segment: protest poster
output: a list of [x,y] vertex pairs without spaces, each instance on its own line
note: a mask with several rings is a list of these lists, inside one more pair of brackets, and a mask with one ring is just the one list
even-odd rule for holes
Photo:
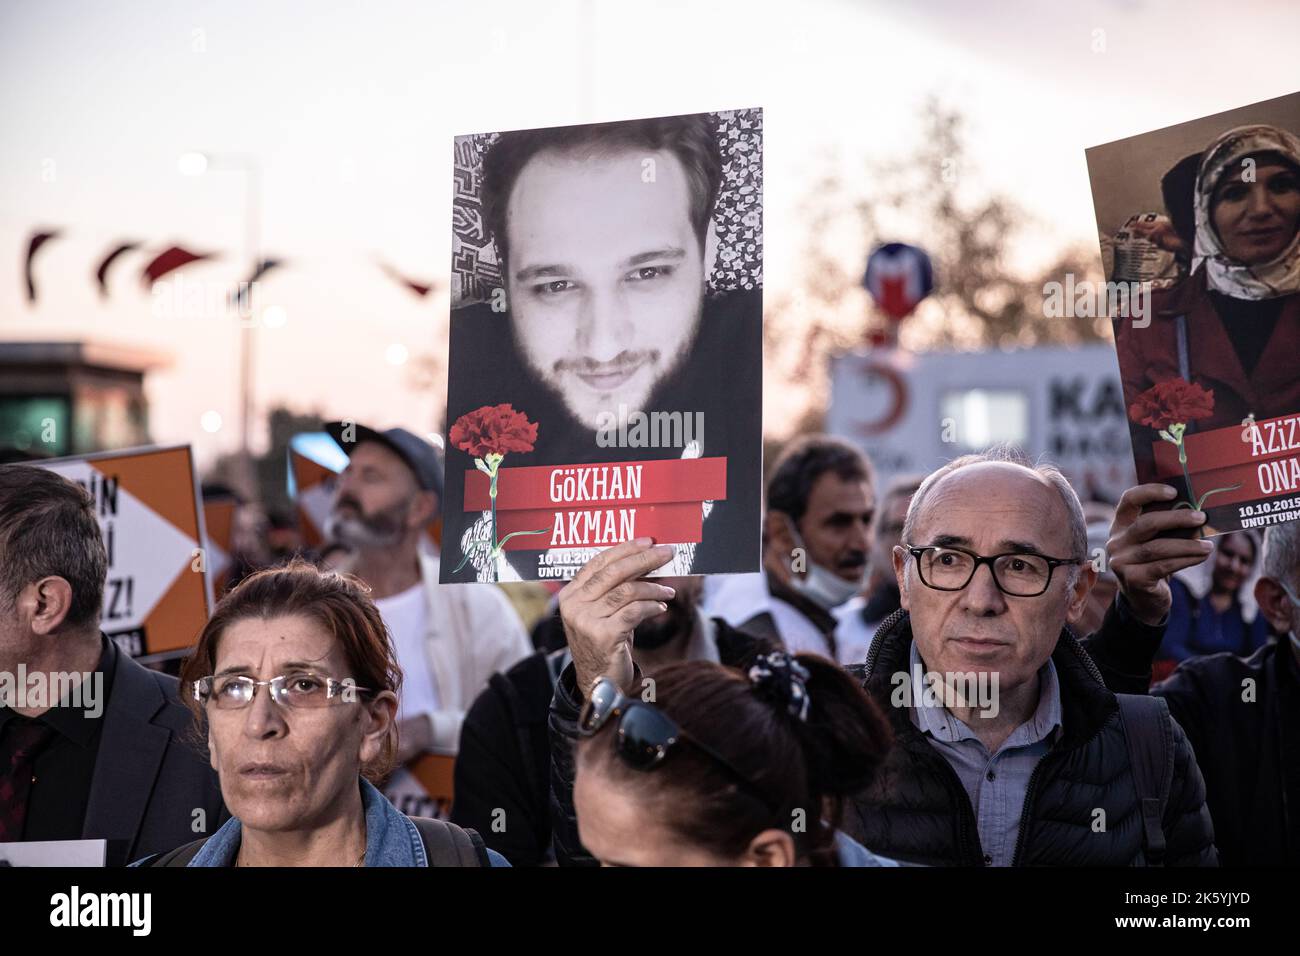
[[205,535],[205,550],[207,557],[207,569],[212,581],[213,593],[219,597],[225,592],[233,562],[234,525],[239,501],[231,494],[215,495],[205,495],[203,499],[203,510]]
[[328,517],[334,494],[336,477],[347,465],[347,454],[324,432],[308,432],[296,435],[291,439],[288,451],[288,495],[294,505],[305,544],[311,548],[320,548],[325,542]]
[[1207,512],[1206,535],[1300,520],[1300,96],[1299,92],[1095,147],[1087,155],[1129,427],[1139,481],[1171,483],[1179,492],[1173,507],[1189,507]]
[[442,581],[563,580],[604,548],[643,535],[675,546],[676,556],[660,574],[752,572],[760,567],[762,328],[762,110],[743,110],[462,136],[455,139],[452,306],[450,324]]
[[137,657],[182,651],[192,646],[206,622],[213,601],[205,551],[200,544],[205,538],[191,448],[187,445],[141,448],[33,462],[81,485],[90,494],[109,559],[100,628],[126,652]]

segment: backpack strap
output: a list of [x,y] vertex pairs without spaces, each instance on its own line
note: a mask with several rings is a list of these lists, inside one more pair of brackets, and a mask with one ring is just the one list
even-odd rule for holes
[[151,856],[140,863],[140,867],[186,867],[207,841],[207,837],[193,841],[178,848]]
[[1172,785],[1174,769],[1174,735],[1172,718],[1166,701],[1159,696],[1116,694],[1121,720],[1124,731],[1142,818],[1144,851],[1148,866],[1162,866],[1166,848],[1163,821]]
[[491,865],[483,839],[475,830],[461,827],[443,820],[423,817],[410,817],[417,829],[425,848],[430,867],[487,867]]

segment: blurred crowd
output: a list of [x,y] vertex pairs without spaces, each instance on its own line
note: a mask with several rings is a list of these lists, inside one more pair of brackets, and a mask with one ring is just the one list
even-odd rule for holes
[[878,486],[871,463],[856,447],[822,434],[794,439],[770,468],[765,487],[762,568],[757,574],[682,578],[656,576],[673,549],[643,538],[598,553],[567,585],[440,584],[436,529],[443,488],[439,452],[411,431],[363,429],[332,489],[324,543],[307,548],[297,516],[241,508],[218,605],[184,659],[144,668],[101,631],[106,551],[90,500],[78,485],[29,464],[0,464],[0,675],[76,675],[103,685],[101,710],[7,698],[0,708],[0,842],[106,839],[109,863],[159,866],[728,865],[1293,865],[1300,857],[1295,808],[1300,801],[1300,523],[1202,538],[1203,513],[1171,509],[1166,485],[1136,485],[1116,503],[1082,501],[1058,469],[1003,447]]

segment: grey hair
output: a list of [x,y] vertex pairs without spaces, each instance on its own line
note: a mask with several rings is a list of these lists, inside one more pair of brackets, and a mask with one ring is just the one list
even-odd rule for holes
[[1295,590],[1300,582],[1300,522],[1292,522],[1287,524],[1271,526],[1265,530],[1263,549],[1262,574]]
[[[1080,499],[1070,483],[1057,466],[1041,459],[1034,463],[1019,447],[1001,444],[982,452],[964,455],[945,464],[928,475],[912,497],[903,529],[902,541],[911,543],[915,526],[925,501],[934,486],[948,474],[969,466],[986,463],[1006,463],[1020,466],[1044,479],[1057,491],[1068,512],[1071,535],[1071,556],[1087,561],[1089,557],[1087,527]],[[1066,582],[1070,587],[1077,581],[1082,565],[1072,565]]]

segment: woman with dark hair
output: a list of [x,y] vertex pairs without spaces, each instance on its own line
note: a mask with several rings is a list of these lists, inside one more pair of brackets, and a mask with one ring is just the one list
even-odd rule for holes
[[868,785],[892,738],[886,721],[860,687],[836,663],[815,655],[778,652],[760,657],[747,673],[702,661],[673,665],[654,675],[654,702],[624,696],[609,677],[596,682],[581,716],[574,801],[581,843],[606,866],[894,866],[896,862],[878,857],[836,830],[842,799]]
[[1179,576],[1170,578],[1172,604],[1163,639],[1153,665],[1153,683],[1163,679],[1182,661],[1190,658],[1225,652],[1247,658],[1269,641],[1269,628],[1266,616],[1253,608],[1253,615],[1243,605],[1241,594],[1257,563],[1258,540],[1250,531],[1226,533],[1214,538],[1214,551],[1208,567],[1209,574],[1203,586],[1195,587]]
[[209,867],[246,866],[367,866],[510,865],[474,833],[437,820],[412,819],[399,812],[373,785],[391,770],[397,745],[396,711],[402,675],[386,628],[364,585],[353,577],[322,571],[300,559],[287,566],[261,571],[248,578],[221,600],[181,672],[186,701],[207,733],[207,746],[232,818],[208,838],[148,860],[141,865]]
[[[1200,157],[1191,202],[1195,231],[1189,276],[1152,294],[1150,323],[1116,319],[1116,336],[1127,404],[1158,383],[1180,378],[1213,392],[1213,414],[1189,425],[1189,431],[1239,426],[1249,416],[1262,420],[1300,411],[1300,377],[1295,360],[1300,351],[1300,226],[1300,138],[1286,130],[1264,124],[1230,129],[1213,142]],[[1148,482],[1156,477],[1148,444],[1139,454],[1139,480]]]

